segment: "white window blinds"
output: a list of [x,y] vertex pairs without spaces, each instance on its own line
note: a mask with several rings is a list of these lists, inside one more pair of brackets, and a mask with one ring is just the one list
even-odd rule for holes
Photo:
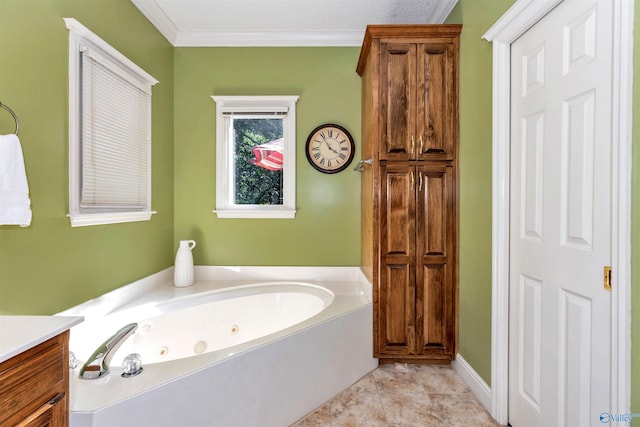
[[80,205],[81,211],[104,210],[150,210],[149,201],[150,169],[150,140],[149,136],[151,101],[150,93],[114,71],[100,55],[92,54],[91,50],[85,50],[81,55],[82,82],[81,113],[81,192]]
[[69,34],[69,216],[72,227],[149,220],[154,213],[151,209],[151,106],[152,86],[159,82],[133,62],[73,18],[64,18]]

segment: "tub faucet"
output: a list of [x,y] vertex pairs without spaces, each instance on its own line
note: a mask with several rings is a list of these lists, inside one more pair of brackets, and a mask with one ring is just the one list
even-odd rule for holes
[[112,336],[99,346],[81,369],[79,376],[82,379],[97,379],[109,373],[109,367],[112,356],[116,351],[129,336],[135,332],[138,327],[138,323],[132,323],[125,326],[119,330]]

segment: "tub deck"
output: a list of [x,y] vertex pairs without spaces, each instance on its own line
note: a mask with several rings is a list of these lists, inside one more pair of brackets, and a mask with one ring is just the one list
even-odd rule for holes
[[[371,287],[356,267],[197,267],[196,284],[187,288],[171,287],[172,268],[65,311],[60,315],[83,315],[87,321],[75,328],[90,328],[106,315],[116,312],[234,286],[282,281],[299,281],[325,287],[335,293],[335,299],[325,310],[310,318],[283,330],[234,347],[177,360],[145,365],[143,373],[135,378],[121,378],[119,366],[112,367],[111,374],[102,379],[88,381],[78,379],[79,365],[72,376],[70,396],[71,426],[219,425],[248,426],[281,426],[290,424],[377,367],[377,359],[372,358],[372,322]],[[83,360],[89,355],[76,353],[78,359]],[[73,351],[73,328],[70,349]],[[115,331],[122,325],[111,325]]]

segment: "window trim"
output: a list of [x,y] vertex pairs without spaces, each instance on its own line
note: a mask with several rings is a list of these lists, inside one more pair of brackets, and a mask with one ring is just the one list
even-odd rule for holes
[[[277,218],[291,219],[296,215],[296,112],[295,105],[300,96],[211,96],[216,104],[216,208],[213,212],[220,218]],[[230,176],[233,167],[231,157],[232,152],[229,146],[227,137],[229,131],[226,125],[225,113],[234,112],[280,112],[287,109],[287,114],[283,119],[283,135],[284,139],[283,152],[283,205],[238,205],[233,203],[231,198],[233,194]]]
[[[97,49],[112,62],[111,66],[115,67],[120,72],[125,74],[150,88],[159,82],[156,79],[76,20],[72,18],[63,18],[66,26],[69,31],[69,211],[68,215],[72,227],[141,221],[148,221],[156,211],[151,210],[151,158],[149,158],[149,180],[147,210],[137,211],[84,213],[80,212],[80,192],[81,182],[80,173],[81,165],[80,156],[82,143],[80,131],[81,123],[81,92],[79,84],[80,80],[80,57],[78,53],[80,44],[87,44]],[[149,125],[148,134],[151,138],[151,119]]]

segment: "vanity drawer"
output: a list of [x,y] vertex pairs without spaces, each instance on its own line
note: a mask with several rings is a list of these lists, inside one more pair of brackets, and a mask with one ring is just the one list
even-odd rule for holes
[[0,425],[16,425],[50,401],[56,401],[52,404],[59,404],[66,408],[68,388],[67,382],[66,343],[68,339],[68,332],[65,332],[0,364]]

